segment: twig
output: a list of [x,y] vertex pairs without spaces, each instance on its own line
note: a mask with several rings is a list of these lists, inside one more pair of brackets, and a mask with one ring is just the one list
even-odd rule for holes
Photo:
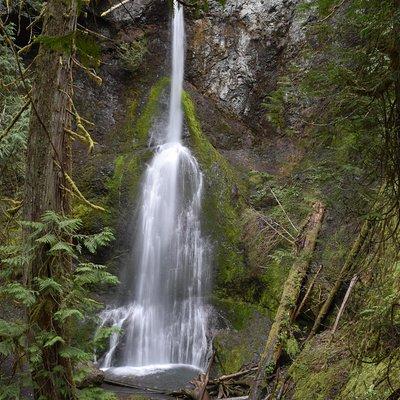
[[115,40],[92,30],[91,30],[84,26],[78,23],[77,25],[79,28],[80,29],[88,33],[98,37],[102,39],[110,41],[114,43],[116,43],[116,40]]
[[333,7],[331,11],[327,16],[317,22],[320,23],[325,22],[327,20],[331,17],[332,17],[335,12],[346,2],[346,0],[342,0],[342,1]]
[[72,61],[78,66],[82,69],[83,69],[85,73],[99,85],[103,84],[102,83],[102,78],[79,62],[78,60],[73,57],[71,57]]
[[299,232],[299,230],[293,223],[289,216],[286,212],[281,203],[275,194],[272,188],[270,186],[270,190],[278,204],[282,210],[284,214],[293,228],[294,228],[296,232]]
[[291,244],[294,245],[295,243],[295,241],[290,239],[277,230],[266,218],[262,217],[261,216],[262,221],[266,223],[269,226],[280,236],[286,240]]
[[199,400],[203,400],[204,395],[206,390],[207,384],[208,384],[210,371],[214,361],[216,351],[214,349],[208,366],[203,384],[199,398]]
[[92,203],[88,200],[85,197],[80,191],[73,180],[72,179],[66,172],[64,172],[64,176],[71,188],[71,190],[68,190],[70,189],[64,187],[64,189],[72,193],[73,194],[78,198],[85,204],[90,207],[96,210],[102,211],[106,211],[103,207],[96,205]]
[[114,5],[105,11],[100,14],[101,17],[103,17],[107,15],[111,12],[127,3],[132,0],[124,0]]

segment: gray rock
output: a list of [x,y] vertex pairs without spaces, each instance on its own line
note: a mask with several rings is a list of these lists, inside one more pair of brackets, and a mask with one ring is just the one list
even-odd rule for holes
[[228,0],[225,7],[212,4],[210,13],[204,18],[193,21],[190,31],[189,51],[190,79],[202,92],[218,101],[221,105],[238,116],[261,123],[263,113],[260,107],[263,99],[275,87],[283,63],[299,50],[299,45],[304,39],[304,26],[307,21],[296,9],[299,0]]

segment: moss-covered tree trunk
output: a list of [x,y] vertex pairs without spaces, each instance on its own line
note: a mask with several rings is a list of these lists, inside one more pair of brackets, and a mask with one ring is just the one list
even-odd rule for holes
[[[32,107],[29,130],[27,157],[26,190],[24,203],[25,217],[28,221],[38,221],[46,210],[51,210],[64,215],[70,213],[70,196],[66,190],[66,174],[70,175],[71,166],[70,143],[66,130],[71,124],[72,68],[73,37],[76,29],[77,11],[77,0],[49,0],[46,7],[40,48],[36,58],[32,92]],[[31,361],[32,378],[35,399],[59,400],[76,399],[70,359],[60,356],[60,340],[41,348],[40,352],[41,360]],[[50,333],[68,340],[67,328],[62,326],[54,319],[54,313],[58,310],[61,298],[41,292],[34,305],[28,310],[29,336],[31,347],[38,335]],[[26,280],[31,289],[37,290],[36,278],[55,279],[62,274],[71,273],[71,260],[68,256],[49,261],[46,245],[36,250],[32,260],[26,270]]]
[[297,252],[298,256],[292,267],[286,280],[278,309],[274,321],[270,330],[266,344],[258,366],[258,370],[249,396],[249,400],[258,400],[260,396],[265,383],[266,374],[270,367],[275,368],[282,352],[284,338],[288,338],[290,331],[290,324],[292,323],[301,290],[302,284],[309,268],[311,257],[315,248],[317,239],[322,223],[325,212],[325,207],[321,202],[315,202],[312,213],[308,219],[297,241]]

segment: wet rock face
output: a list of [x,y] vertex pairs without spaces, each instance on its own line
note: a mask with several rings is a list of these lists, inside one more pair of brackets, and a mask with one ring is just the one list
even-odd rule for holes
[[189,28],[188,61],[187,75],[190,81],[205,94],[212,97],[226,109],[256,126],[264,125],[261,103],[263,99],[275,86],[285,62],[297,51],[299,42],[304,40],[304,26],[306,21],[296,9],[299,0],[228,0],[226,6],[213,5],[207,17],[193,21]]

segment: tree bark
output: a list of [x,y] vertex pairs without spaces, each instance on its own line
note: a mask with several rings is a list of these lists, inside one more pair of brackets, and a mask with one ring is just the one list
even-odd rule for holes
[[316,202],[313,207],[313,211],[299,236],[297,243],[297,250],[298,256],[292,267],[284,286],[281,299],[274,322],[269,333],[265,348],[260,360],[258,370],[249,396],[249,400],[259,400],[265,379],[267,368],[271,366],[275,367],[279,359],[282,352],[282,348],[281,337],[289,334],[290,324],[292,323],[303,281],[309,268],[311,256],[315,248],[317,239],[322,223],[325,212],[325,208],[322,203]]
[[[42,34],[43,38],[59,39],[71,41],[67,49],[61,50],[59,46],[42,41],[35,63],[35,71],[31,96],[32,104],[27,151],[27,167],[24,212],[27,221],[38,221],[46,210],[51,210],[66,216],[70,211],[70,195],[63,188],[67,186],[65,174],[70,175],[71,168],[70,141],[65,130],[71,128],[72,64],[71,56],[74,48],[74,37],[77,19],[77,7],[76,0],[49,0],[46,7]],[[71,359],[60,357],[60,343],[41,348],[42,358],[39,366],[35,362],[31,365],[35,399],[62,400],[70,400],[76,398],[72,374]],[[38,333],[52,331],[68,341],[68,331],[52,318],[59,307],[59,299],[49,295],[41,294],[34,305],[28,311],[28,320],[30,328],[28,341],[32,342]],[[51,263],[46,262],[48,248],[44,246],[37,249],[25,272],[26,283],[35,291],[35,278],[54,278],[71,272],[71,261],[69,257],[58,258]]]

